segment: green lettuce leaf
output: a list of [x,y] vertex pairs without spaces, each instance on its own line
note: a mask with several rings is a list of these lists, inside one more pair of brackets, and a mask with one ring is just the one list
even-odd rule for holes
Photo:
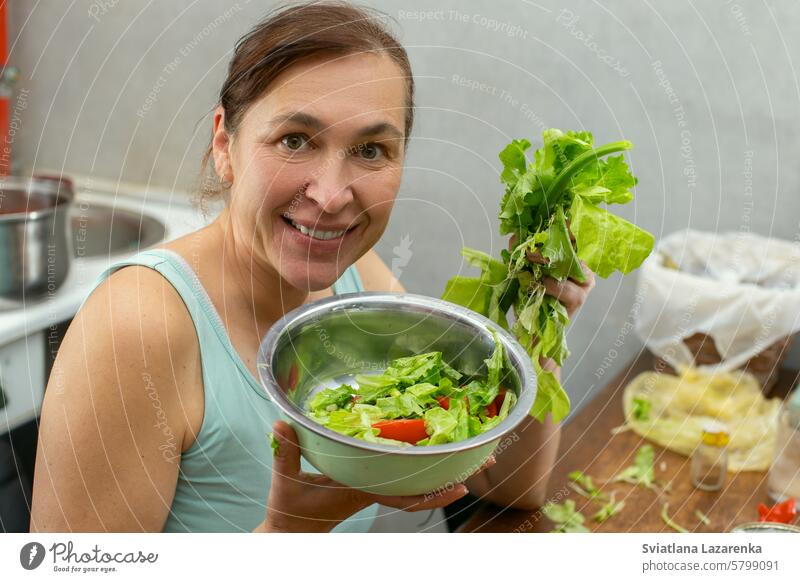
[[489,313],[489,306],[493,290],[491,286],[484,283],[481,278],[473,278],[461,276],[455,276],[448,281],[446,285],[445,290],[441,298],[452,303],[466,307],[480,314],[488,317]]
[[571,277],[579,282],[585,282],[585,277],[568,232],[565,215],[560,205],[554,213],[550,227],[547,231],[548,235],[541,249],[541,255],[550,261],[545,270],[548,275],[560,281]]
[[573,181],[571,190],[574,195],[582,197],[586,201],[596,204],[602,203],[613,204],[625,204],[633,200],[633,195],[630,189],[634,187],[638,181],[630,172],[622,155],[617,156],[611,156],[583,170]]
[[432,445],[445,444],[453,441],[453,437],[458,425],[458,420],[450,411],[442,408],[431,408],[426,411],[424,416],[426,432],[430,435],[427,444]]
[[600,276],[606,278],[616,270],[626,274],[639,267],[652,250],[654,242],[654,236],[627,221],[585,200],[579,196],[575,196],[571,211],[571,229],[576,239],[578,256],[586,262],[588,267]]
[[[639,266],[652,250],[654,240],[652,235],[601,208],[597,204],[625,204],[633,199],[632,189],[637,183],[622,155],[611,155],[631,148],[633,144],[624,140],[595,146],[591,132],[548,129],[542,132],[542,146],[534,152],[531,163],[526,155],[531,143],[526,140],[514,140],[499,155],[503,168],[499,178],[506,188],[499,208],[500,234],[516,234],[517,240],[513,248],[501,251],[501,261],[494,260],[484,253],[470,249],[461,250],[469,263],[482,271],[478,278],[456,277],[448,281],[443,298],[476,311],[509,330],[507,312],[513,308],[515,319],[510,329],[537,365],[539,357],[550,358],[561,366],[569,355],[566,338],[569,317],[563,305],[544,292],[543,277],[586,282],[580,259],[599,276],[607,277],[619,269],[625,275]],[[541,372],[538,396],[530,413],[542,421],[549,412],[557,422],[568,414],[571,403],[554,374]],[[545,260],[543,265],[529,261],[526,254],[537,250]],[[474,385],[469,388],[483,402],[480,386]]]
[[318,412],[342,407],[347,403],[351,401],[355,391],[351,386],[344,384],[336,388],[323,390],[315,394],[309,403],[308,408],[314,412]]
[[525,172],[527,165],[525,153],[531,145],[529,141],[524,139],[520,140],[515,139],[499,153],[499,157],[504,167],[501,175],[501,179],[508,187],[513,188],[519,179]]
[[534,362],[537,372],[537,392],[535,400],[530,412],[530,415],[543,423],[548,413],[552,415],[553,422],[557,423],[564,419],[568,414],[570,410],[570,400],[560,383],[553,373],[549,371],[543,370],[538,362]]

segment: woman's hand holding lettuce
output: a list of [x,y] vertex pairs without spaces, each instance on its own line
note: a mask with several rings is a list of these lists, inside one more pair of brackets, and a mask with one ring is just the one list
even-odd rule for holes
[[[543,131],[543,146],[535,152],[531,163],[525,155],[531,144],[526,140],[514,140],[498,155],[504,167],[500,177],[506,188],[500,207],[500,234],[512,234],[512,249],[502,251],[500,261],[480,251],[464,248],[461,253],[469,263],[482,271],[478,278],[455,276],[447,283],[443,299],[465,306],[488,317],[506,329],[510,329],[530,354],[538,373],[537,399],[529,413],[541,422],[549,412],[557,423],[569,413],[570,402],[557,377],[540,366],[539,358],[548,358],[560,367],[569,355],[564,333],[570,317],[567,308],[545,284],[546,278],[587,284],[587,275],[581,267],[582,260],[593,273],[605,278],[617,270],[626,274],[637,268],[652,251],[654,240],[652,235],[604,209],[600,205],[625,204],[634,198],[630,190],[637,182],[621,155],[605,157],[632,148],[631,142],[621,141],[594,148],[592,135],[587,132],[561,132],[555,128]],[[510,326],[507,313],[513,307],[516,317]]]

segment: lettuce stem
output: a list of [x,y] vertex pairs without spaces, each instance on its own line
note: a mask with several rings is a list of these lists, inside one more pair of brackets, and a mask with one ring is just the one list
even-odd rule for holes
[[624,140],[606,144],[602,146],[585,152],[577,157],[563,169],[553,181],[545,194],[545,203],[549,212],[560,199],[569,180],[570,180],[588,164],[610,154],[631,149],[633,145],[630,141]]

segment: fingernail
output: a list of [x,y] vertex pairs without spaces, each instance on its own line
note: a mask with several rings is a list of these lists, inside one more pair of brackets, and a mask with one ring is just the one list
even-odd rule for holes
[[491,455],[488,460],[488,465],[491,466],[495,464],[496,463],[496,459],[494,455]]
[[460,484],[459,489],[459,495],[462,496],[463,496],[469,493],[469,491],[467,488],[464,484]]

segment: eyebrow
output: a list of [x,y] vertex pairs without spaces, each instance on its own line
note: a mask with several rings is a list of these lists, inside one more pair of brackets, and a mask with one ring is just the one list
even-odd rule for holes
[[[270,125],[277,126],[283,123],[294,123],[308,127],[316,132],[320,132],[328,127],[321,120],[310,114],[302,112],[289,112],[279,115],[270,120]],[[386,122],[379,122],[361,129],[356,134],[356,138],[364,138],[384,134],[388,134],[397,138],[404,138],[404,133],[393,124]]]

